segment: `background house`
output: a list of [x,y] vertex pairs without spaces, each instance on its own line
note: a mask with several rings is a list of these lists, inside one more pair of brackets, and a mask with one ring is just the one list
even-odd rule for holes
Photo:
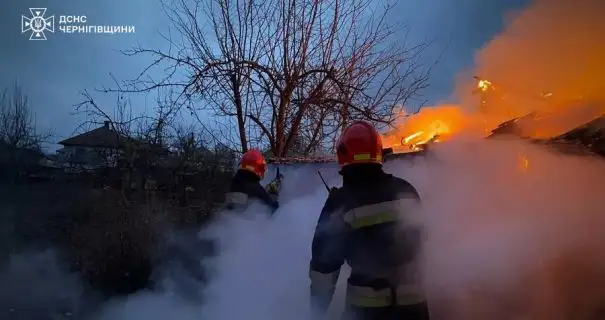
[[111,129],[109,121],[105,121],[103,126],[81,134],[71,137],[58,143],[64,147],[57,151],[57,160],[63,163],[78,166],[85,168],[92,169],[107,166],[115,166],[117,162],[117,158],[119,150],[123,144],[128,138]]

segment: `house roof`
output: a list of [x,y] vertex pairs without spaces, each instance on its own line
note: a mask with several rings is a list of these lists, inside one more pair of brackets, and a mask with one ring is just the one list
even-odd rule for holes
[[[285,157],[287,158],[269,157],[266,159],[267,163],[274,164],[287,164],[310,163],[328,163],[337,162],[337,158],[334,156],[327,155],[325,156],[319,156],[297,157]],[[427,154],[428,149],[418,150],[420,151],[400,152],[396,152],[391,148],[383,149],[383,153],[384,161],[388,161],[393,159],[402,158],[407,158],[415,156],[419,156]]]
[[92,130],[61,141],[58,143],[64,146],[79,146],[90,147],[111,148],[116,149],[120,147],[123,142],[127,138],[112,130],[109,126],[109,122],[105,122],[104,126]]
[[283,164],[306,163],[319,163],[336,162],[336,157],[288,157],[284,158],[276,157],[267,157],[266,159],[267,163],[278,164]]
[[[597,134],[603,127],[602,112],[604,104],[601,102],[593,102],[591,103],[583,103],[571,104],[553,111],[543,112],[539,112],[535,111],[520,117],[515,118],[501,123],[498,127],[492,130],[489,138],[497,135],[506,134],[516,135],[525,138],[532,136],[531,130],[535,130],[541,128],[550,128],[550,131],[557,131],[561,133],[549,140],[557,140],[565,137],[583,135],[588,132]],[[579,123],[583,121],[583,125],[572,127],[573,123]]]
[[487,138],[491,138],[498,135],[511,134],[521,136],[523,133],[521,129],[519,124],[528,121],[534,121],[537,115],[535,112],[532,112],[520,117],[514,118],[501,123],[496,128],[492,130],[490,134]]
[[575,128],[553,139],[554,140],[569,140],[585,138],[602,139],[605,135],[605,114],[583,125]]

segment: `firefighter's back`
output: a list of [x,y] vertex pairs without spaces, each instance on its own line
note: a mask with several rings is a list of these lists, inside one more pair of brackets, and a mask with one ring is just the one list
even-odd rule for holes
[[348,280],[347,299],[350,311],[354,312],[358,317],[375,319],[390,316],[405,316],[411,319],[428,319],[425,301],[420,289],[415,264],[420,245],[421,231],[408,216],[419,213],[416,209],[420,201],[417,191],[410,183],[403,179],[384,173],[381,167],[364,165],[357,168],[353,167],[343,172],[343,186],[335,196],[342,200],[343,218],[351,228],[347,246],[346,261],[351,267],[351,275]]
[[226,195],[226,205],[227,209],[232,210],[244,210],[247,206],[250,200],[254,195],[254,184],[258,184],[258,178],[254,176],[251,172],[244,170],[238,170],[234,176],[232,180],[230,185],[229,190]]
[[226,196],[226,209],[233,211],[240,212],[246,209],[252,200],[255,200],[270,207],[274,212],[278,206],[277,200],[271,198],[271,195],[264,189],[260,183],[260,177],[248,170],[244,170],[240,169],[235,175],[231,183],[230,188]]

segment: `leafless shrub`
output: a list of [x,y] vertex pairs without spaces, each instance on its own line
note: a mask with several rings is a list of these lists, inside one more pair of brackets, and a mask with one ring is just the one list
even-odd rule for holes
[[34,116],[32,112],[31,105],[28,97],[22,89],[20,85],[15,84],[12,93],[5,89],[0,96],[0,142],[6,146],[13,148],[19,148],[40,150],[42,142],[46,142],[50,135],[49,133],[39,133],[36,129],[36,124]]
[[30,167],[37,165],[37,161],[42,157],[42,145],[51,136],[50,132],[45,133],[41,133],[37,130],[34,116],[29,98],[20,85],[16,83],[11,91],[5,89],[0,95],[0,165],[5,168],[7,172],[14,176],[10,178],[17,178]]
[[146,286],[152,270],[152,259],[153,251],[159,240],[163,230],[167,224],[167,215],[169,208],[156,199],[147,199],[147,201],[131,201],[125,198],[120,191],[108,189],[99,192],[74,204],[70,213],[72,219],[66,222],[61,236],[64,246],[72,263],[95,288],[108,293],[119,293],[132,292]]

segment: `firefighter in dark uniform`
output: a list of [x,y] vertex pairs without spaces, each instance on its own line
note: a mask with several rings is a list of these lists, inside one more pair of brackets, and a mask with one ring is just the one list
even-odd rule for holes
[[259,150],[249,150],[243,155],[239,165],[239,168],[232,180],[229,191],[226,195],[226,205],[228,210],[244,210],[251,199],[258,200],[271,208],[273,213],[279,206],[276,195],[278,191],[276,188],[271,188],[272,194],[270,194],[260,183],[264,176],[266,169],[266,162],[264,157]]
[[343,186],[330,192],[319,218],[312,244],[312,256],[310,264],[311,300],[314,309],[325,313],[330,305],[341,267],[345,261],[351,266],[351,274],[348,280],[344,319],[430,319],[425,296],[421,290],[416,262],[423,235],[422,228],[412,221],[420,203],[418,192],[409,182],[386,173],[382,170],[382,144],[380,135],[372,125],[359,120],[346,128],[337,145],[337,156],[343,179]]

